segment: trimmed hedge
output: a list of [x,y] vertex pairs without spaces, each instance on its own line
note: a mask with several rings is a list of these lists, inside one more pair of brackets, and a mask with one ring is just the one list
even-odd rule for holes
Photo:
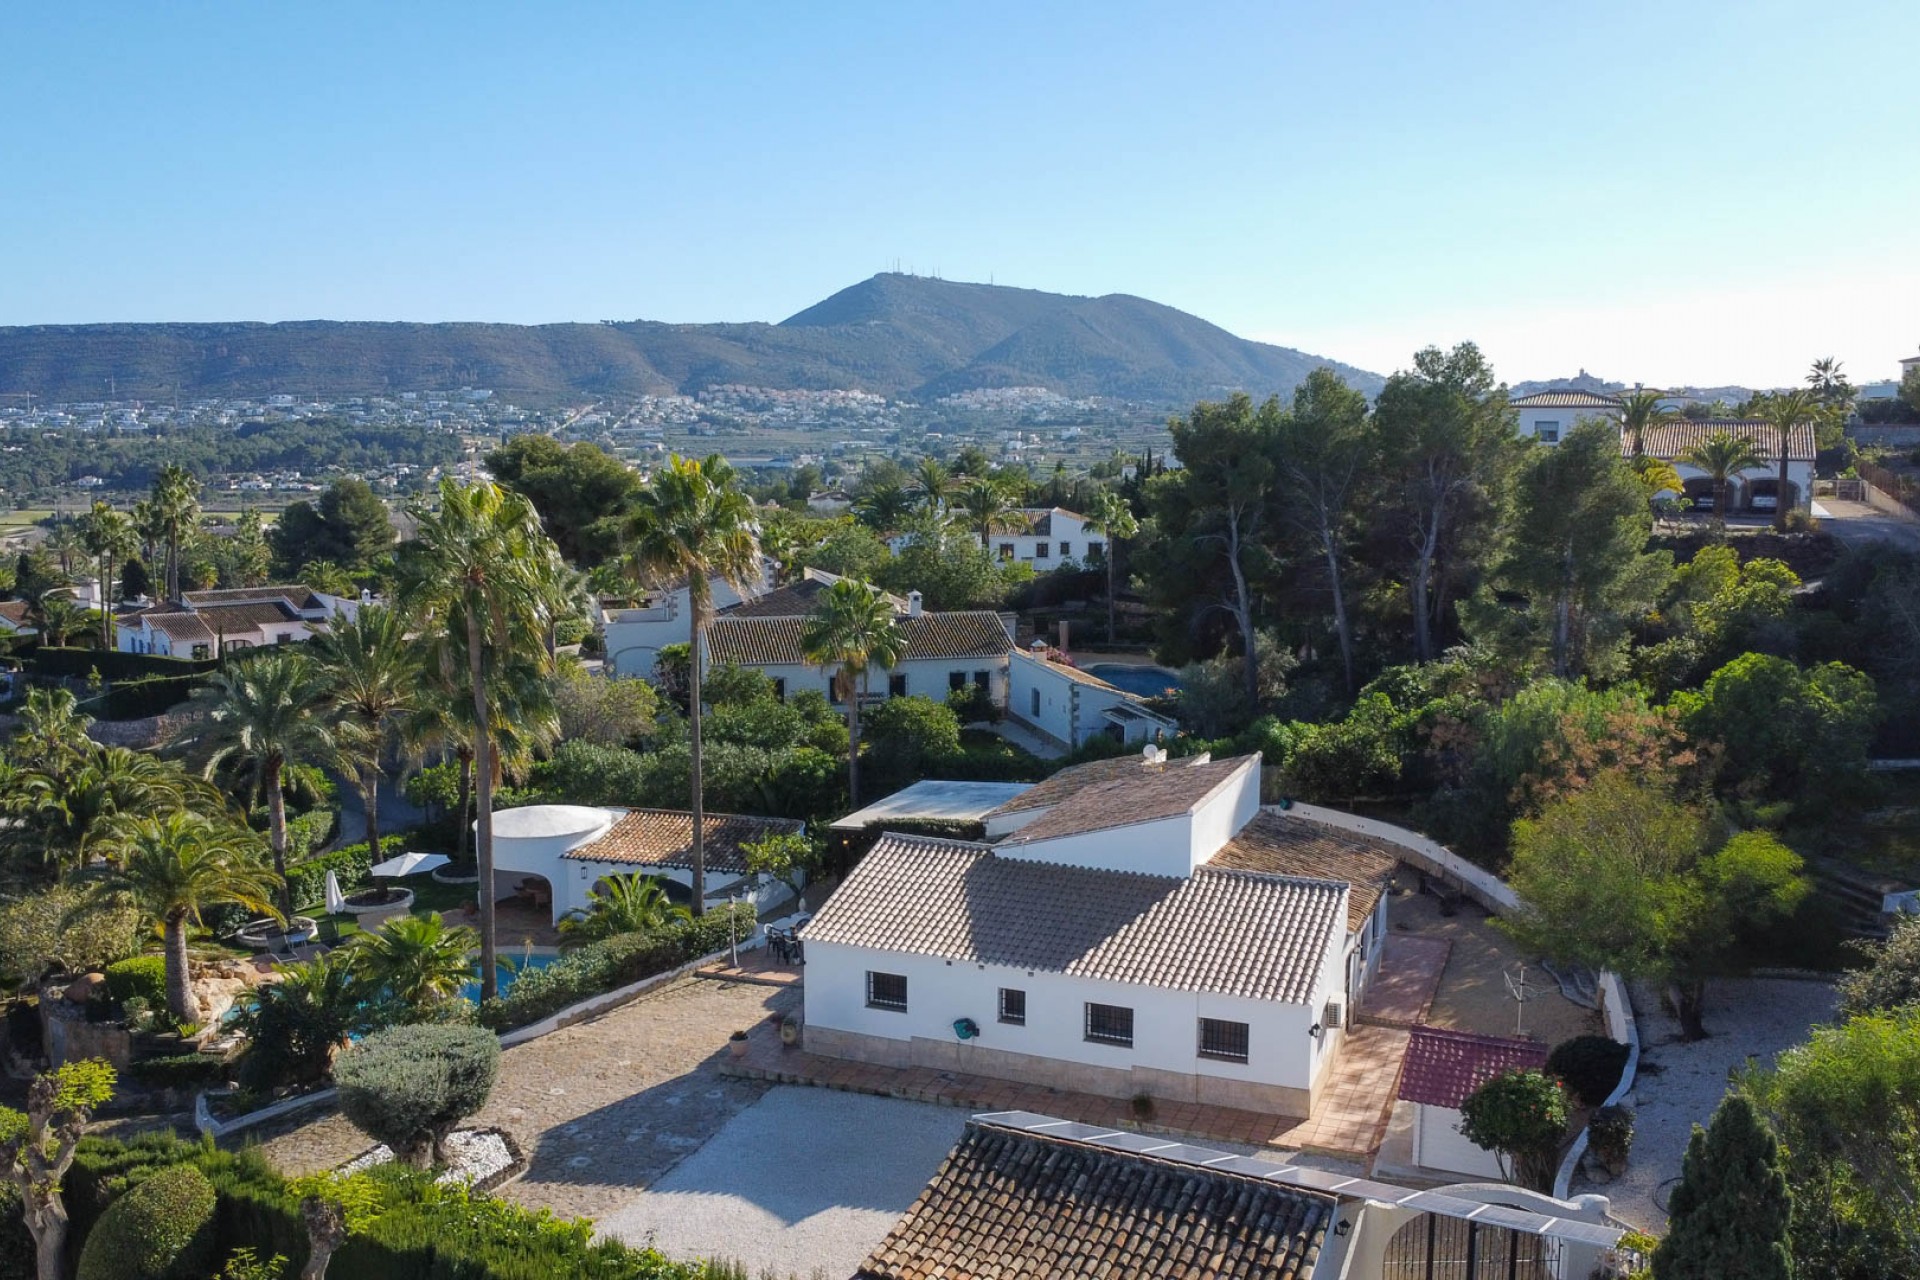
[[583,946],[544,968],[530,968],[519,974],[505,997],[483,1002],[479,1014],[480,1023],[497,1031],[506,1031],[542,1020],[577,1002],[675,968],[697,958],[725,949],[731,937],[748,938],[758,924],[753,905],[741,902],[729,908],[734,914],[731,934],[727,908],[716,909],[695,920],[675,921],[654,934],[625,934]]
[[113,1202],[101,1216],[80,1253],[76,1280],[198,1280],[210,1274],[217,1256],[216,1191],[209,1179],[192,1164],[181,1164],[158,1170]]
[[[673,1262],[651,1249],[637,1249],[610,1241],[594,1244],[590,1221],[562,1219],[500,1200],[471,1196],[462,1188],[436,1186],[427,1175],[388,1166],[362,1177],[378,1199],[378,1212],[335,1253],[330,1274],[365,1280],[711,1280],[721,1274],[701,1264]],[[249,1247],[260,1257],[283,1256],[297,1269],[309,1252],[296,1189],[255,1150],[222,1153],[208,1140],[195,1144],[168,1134],[148,1134],[126,1141],[85,1138],[66,1182],[75,1245],[80,1247],[101,1217],[98,1206],[128,1188],[172,1166],[195,1166],[219,1194],[216,1229],[219,1257]]]
[[109,996],[116,1005],[124,1005],[129,998],[145,999],[151,1008],[160,1009],[166,1006],[166,963],[164,957],[155,955],[142,955],[114,962],[103,970]]
[[[325,903],[325,876],[329,870],[336,872],[342,890],[349,893],[367,883],[371,866],[375,863],[367,842],[358,842],[291,866],[288,870],[288,883],[296,906],[305,908]],[[382,837],[382,861],[404,852],[406,836],[395,835]]]
[[144,677],[189,677],[205,675],[219,668],[221,662],[211,658],[202,660],[69,646],[59,647],[42,645],[19,655],[23,666],[29,673],[42,676],[84,678],[96,669],[106,681],[135,680]]
[[135,1061],[128,1067],[128,1074],[140,1084],[157,1089],[195,1089],[212,1085],[225,1079],[225,1065],[219,1058],[195,1053],[150,1058]]
[[337,824],[338,813],[333,808],[318,808],[292,817],[287,821],[288,857],[293,860],[305,859],[324,846],[332,836]]

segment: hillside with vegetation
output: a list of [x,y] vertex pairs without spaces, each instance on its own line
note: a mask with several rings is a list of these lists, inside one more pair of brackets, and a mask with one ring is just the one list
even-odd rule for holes
[[[1124,295],[1089,298],[885,273],[836,294],[780,323],[673,324],[645,321],[538,325],[335,322],[80,325],[0,328],[0,391],[65,402],[97,399],[111,386],[119,396],[192,398],[294,392],[325,395],[376,394],[416,388],[476,386],[535,403],[588,396],[693,393],[715,385],[742,384],[781,389],[855,388],[898,398],[932,396],[979,387],[1040,386],[1072,396],[1108,396],[1170,406],[1240,390],[1259,396],[1288,391],[1324,360],[1298,351],[1245,340],[1175,309]],[[1356,385],[1377,390],[1377,375],[1336,365]]]

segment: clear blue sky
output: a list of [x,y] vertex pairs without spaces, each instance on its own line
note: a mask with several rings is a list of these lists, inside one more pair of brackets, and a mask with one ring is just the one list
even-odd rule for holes
[[1815,355],[1840,355],[1856,379],[1889,376],[1920,340],[1920,3],[1766,1],[1162,4],[489,4],[11,4],[0,14],[0,323],[221,319],[776,320],[896,262],[915,271],[1079,293],[1129,292],[1173,304],[1243,333],[1388,370],[1426,341],[1480,340],[1510,380],[1590,370],[1625,379],[1788,381]]

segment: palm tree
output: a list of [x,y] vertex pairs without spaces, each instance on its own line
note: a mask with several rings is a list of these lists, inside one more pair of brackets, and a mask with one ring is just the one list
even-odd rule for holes
[[37,770],[59,781],[89,758],[96,748],[87,731],[93,720],[79,712],[74,693],[64,689],[36,686],[29,690],[16,732],[9,745],[8,754],[13,764]]
[[1842,370],[1842,362],[1831,356],[1814,361],[1806,380],[1816,398],[1824,404],[1844,407],[1850,405],[1856,393],[1854,388]]
[[75,599],[70,588],[56,587],[41,594],[33,604],[32,610],[38,626],[49,644],[55,647],[62,647],[72,632],[85,626],[88,618],[88,611],[82,608]]
[[99,896],[127,898],[163,927],[167,996],[170,1013],[182,1021],[191,1021],[198,1015],[192,998],[187,951],[187,930],[209,906],[235,904],[255,912],[274,913],[271,898],[283,881],[260,859],[257,838],[245,829],[181,810],[163,815],[129,818],[117,823],[107,842],[109,869],[99,888]]
[[590,895],[587,911],[570,913],[560,923],[559,930],[563,946],[574,946],[623,934],[655,932],[673,920],[692,918],[689,910],[670,901],[663,879],[634,874],[607,877]]
[[[327,687],[309,657],[295,650],[272,650],[229,664],[193,695],[193,702],[205,713],[175,745],[176,750],[199,759],[209,780],[228,769],[239,769],[248,779],[248,794],[264,797],[269,809],[269,838],[275,872],[284,882],[286,874],[287,832],[284,782],[290,769],[333,763],[337,744],[336,729],[325,714]],[[283,888],[282,910],[289,917],[294,909],[290,888]]]
[[962,490],[956,506],[979,536],[983,548],[989,548],[992,534],[1007,527],[1016,507],[1012,486],[1000,473],[977,477]]
[[350,760],[366,815],[369,846],[378,861],[381,848],[378,809],[379,786],[384,777],[383,763],[395,737],[397,725],[417,708],[423,675],[415,648],[408,642],[403,617],[388,609],[364,605],[350,622],[338,621],[309,645],[324,680],[326,700],[341,724],[340,754]]
[[515,698],[536,703],[545,693],[550,666],[544,645],[551,592],[547,583],[561,566],[558,551],[527,498],[490,483],[463,485],[449,478],[440,483],[438,510],[415,506],[416,538],[401,549],[398,570],[402,606],[427,630],[436,668],[445,687],[464,691],[468,702],[478,810],[476,851],[481,891],[479,895],[483,996],[497,996],[493,839],[493,794],[496,760],[496,705],[510,676]]
[[865,583],[851,579],[839,579],[822,591],[801,631],[801,647],[807,660],[829,670],[837,689],[846,702],[849,733],[849,795],[854,809],[859,807],[858,763],[860,746],[859,704],[867,676],[873,667],[892,668],[906,657],[906,638],[896,620],[891,601]]
[[1737,436],[1723,429],[1714,433],[1682,454],[1678,460],[1705,472],[1713,480],[1716,527],[1724,527],[1730,478],[1744,471],[1765,466],[1765,462],[1750,436]]
[[1116,580],[1117,544],[1120,540],[1135,537],[1139,531],[1139,524],[1128,503],[1114,490],[1102,488],[1086,517],[1083,528],[1102,533],[1106,536],[1108,643],[1111,647],[1116,641]]
[[943,463],[937,457],[923,456],[915,468],[914,475],[922,504],[938,512],[944,511],[947,499],[954,487],[953,478]]
[[103,501],[96,501],[88,515],[82,519],[86,550],[99,559],[101,613],[103,648],[115,648],[112,618],[114,568],[117,561],[123,563],[137,549],[137,537],[130,519]]
[[1823,405],[1811,390],[1795,390],[1757,397],[1751,408],[1756,417],[1774,429],[1778,450],[1778,468],[1774,528],[1782,532],[1787,528],[1789,513],[1789,482],[1790,437],[1796,427],[1811,426],[1821,413]]
[[222,803],[212,788],[183,772],[177,765],[143,752],[117,747],[96,748],[79,766],[59,778],[34,768],[18,772],[0,804],[0,811],[13,820],[6,830],[6,843],[24,852],[31,850],[67,871],[84,866],[95,851],[96,843],[111,829],[115,818],[154,814],[193,807],[216,812]]
[[167,464],[155,479],[150,500],[152,517],[161,531],[166,548],[165,582],[168,599],[178,600],[180,595],[180,555],[183,542],[200,517],[199,485],[192,475],[179,465]]
[[367,986],[416,1011],[453,998],[473,976],[472,951],[480,940],[474,929],[447,925],[438,913],[392,917],[377,932],[362,934],[352,942],[351,963],[356,974]]
[[858,521],[882,535],[896,532],[914,508],[913,496],[901,485],[889,482],[874,483],[854,500],[853,511]]
[[1645,453],[1644,437],[1647,429],[1677,421],[1680,416],[1676,411],[1662,407],[1663,392],[1651,389],[1637,389],[1621,397],[1621,427],[1631,440],[1631,453],[1637,458]]
[[684,582],[689,592],[691,657],[689,711],[692,835],[691,864],[692,912],[698,916],[704,912],[705,874],[703,817],[702,726],[701,695],[704,635],[712,612],[711,581],[718,578],[744,593],[759,583],[762,565],[751,503],[738,487],[732,467],[717,454],[700,462],[675,456],[636,497],[624,531],[627,563],[637,578],[651,586]]

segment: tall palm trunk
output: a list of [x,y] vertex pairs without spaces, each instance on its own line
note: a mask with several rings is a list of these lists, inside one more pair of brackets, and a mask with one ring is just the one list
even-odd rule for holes
[[382,860],[382,853],[378,809],[378,791],[380,776],[377,764],[371,779],[362,785],[363,806],[366,814],[368,845],[372,861],[376,863]]
[[843,675],[848,703],[849,751],[849,794],[851,806],[858,810],[859,800],[860,698],[861,692],[858,679],[852,669],[844,669]]
[[480,615],[470,610],[467,621],[469,666],[474,712],[473,750],[477,816],[476,857],[478,876],[479,929],[481,937],[481,980],[483,1001],[498,997],[498,978],[496,960],[496,890],[494,882],[493,818],[492,808],[494,784],[493,755],[490,727],[490,709],[487,702]]
[[460,861],[468,846],[468,836],[472,823],[473,770],[472,755],[469,750],[462,749],[458,752],[459,764],[459,815],[454,852],[456,861]]
[[691,854],[691,909],[695,918],[704,914],[705,866],[704,847],[702,725],[702,650],[706,617],[706,603],[697,589],[690,592],[692,639],[689,667],[689,686]]
[[287,824],[283,781],[284,763],[278,756],[268,758],[264,768],[269,814],[269,838],[275,869],[281,880],[281,901],[283,913],[290,922],[295,910],[291,884],[287,877]]
[[1109,649],[1115,645],[1117,632],[1116,623],[1116,599],[1115,601],[1117,548],[1116,540],[1109,535],[1107,546],[1107,634]]
[[1773,526],[1776,531],[1784,532],[1788,529],[1789,508],[1788,503],[1789,471],[1789,459],[1788,446],[1789,428],[1783,426],[1779,431],[1779,447],[1780,457],[1778,467],[1775,512]]
[[184,1022],[197,1021],[198,1011],[193,1000],[187,944],[187,913],[183,910],[169,911],[164,921],[165,977],[169,1010],[175,1018]]

